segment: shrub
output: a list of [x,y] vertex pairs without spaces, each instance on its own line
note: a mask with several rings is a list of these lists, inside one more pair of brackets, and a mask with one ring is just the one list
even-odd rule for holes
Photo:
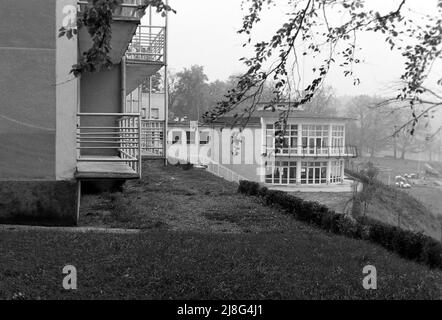
[[246,194],[247,191],[247,187],[249,182],[245,180],[240,180],[239,183],[238,189],[238,193],[245,194]]
[[362,231],[363,231],[359,224],[354,220],[351,219],[344,216],[341,216],[341,217],[338,222],[339,233],[346,236],[353,238],[359,239],[362,238]]
[[[353,238],[367,240],[380,245],[391,251],[395,252],[404,258],[425,263],[432,268],[442,268],[442,245],[433,239],[420,233],[417,233],[392,226],[364,217],[359,217],[355,220],[337,213],[325,206],[317,202],[305,201],[295,196],[290,195],[283,191],[271,190],[265,187],[260,187],[259,183],[248,181],[240,181],[238,192],[249,195],[257,196],[261,197],[266,205],[276,205],[301,221],[309,223],[321,228],[326,231],[347,236]],[[365,176],[361,175],[361,179],[369,179]],[[370,183],[377,183],[375,180]]]
[[407,259],[425,263],[432,268],[438,267],[442,269],[442,247],[440,243],[431,238],[420,233],[401,229],[393,226],[388,226],[376,221],[365,219],[361,220],[361,224],[365,225],[369,230],[368,240],[381,245],[386,248],[396,253],[402,257]]
[[324,213],[321,218],[321,225],[318,227],[320,227],[324,230],[331,232],[332,229],[334,212],[330,211],[329,211],[325,213]]
[[311,220],[311,216],[313,207],[312,202],[308,201],[306,201],[299,203],[298,208],[298,210],[296,211],[296,215],[297,219],[298,219],[305,222],[310,222]]
[[427,237],[427,238],[423,246],[421,257],[421,260],[426,264],[432,268],[438,268],[442,269],[442,247],[441,243],[438,242],[433,239]]
[[258,195],[259,197],[264,198],[266,195],[268,191],[268,188],[267,187],[263,187],[259,189]]
[[284,207],[284,199],[283,201],[284,196],[284,192],[275,190],[268,190],[265,195],[264,200],[267,205],[271,205],[278,204],[282,207]]
[[369,238],[371,241],[379,244],[390,250],[393,250],[393,239],[397,228],[396,227],[392,227],[379,223],[378,223],[370,225]]
[[258,195],[258,190],[259,192],[260,187],[259,183],[245,180],[241,180],[239,184],[238,191],[239,192],[248,195],[254,196]]
[[393,239],[393,245],[392,243],[393,250],[403,257],[411,260],[420,261],[424,244],[426,240],[424,236],[420,233],[415,233],[408,231],[397,229]]

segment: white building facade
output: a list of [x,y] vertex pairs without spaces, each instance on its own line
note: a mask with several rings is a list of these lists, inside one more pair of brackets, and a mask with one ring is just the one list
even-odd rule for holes
[[344,183],[344,168],[346,159],[357,157],[357,151],[355,147],[345,145],[345,125],[349,118],[323,116],[299,110],[292,111],[284,121],[280,121],[279,112],[257,110],[253,116],[236,128],[231,128],[231,121],[234,117],[227,116],[220,118],[214,124],[196,127],[194,123],[169,123],[168,137],[167,141],[169,162],[183,162],[207,165],[214,164],[224,170],[233,171],[238,177],[259,182],[271,186],[281,186],[285,187],[298,186],[338,185]]

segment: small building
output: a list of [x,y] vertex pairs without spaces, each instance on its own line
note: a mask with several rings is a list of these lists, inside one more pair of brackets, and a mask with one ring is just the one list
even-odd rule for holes
[[348,183],[348,188],[343,188],[345,178],[344,173],[345,159],[357,157],[356,147],[345,145],[345,124],[350,119],[342,117],[325,116],[298,109],[290,111],[282,122],[280,118],[280,112],[289,107],[289,103],[283,102],[275,106],[275,111],[268,110],[269,103],[260,103],[253,114],[249,118],[244,118],[232,128],[235,119],[233,111],[217,119],[215,123],[208,125],[199,124],[199,128],[194,124],[179,122],[169,122],[168,139],[168,156],[171,161],[184,161],[206,165],[216,174],[221,170],[229,180],[247,179],[260,182],[270,187],[300,189],[316,188],[337,186],[335,190],[352,191]]

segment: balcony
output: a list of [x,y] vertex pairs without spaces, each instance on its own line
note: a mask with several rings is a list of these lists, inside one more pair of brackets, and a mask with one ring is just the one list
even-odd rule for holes
[[[123,0],[121,5],[116,8],[113,12],[113,19],[129,19],[140,20],[143,16],[145,12],[145,6],[143,0]],[[85,1],[78,1],[79,9],[79,13],[84,12],[87,6],[92,4],[92,0]]]
[[126,53],[126,58],[129,63],[154,63],[165,64],[165,50],[166,44],[165,27],[151,26],[139,26],[130,44]]
[[140,115],[131,113],[126,114],[118,113],[77,113],[77,167],[76,178],[81,180],[90,179],[135,179],[140,178],[141,172]]
[[266,148],[266,156],[269,157],[273,156],[300,157],[315,157],[338,158],[354,158],[358,157],[357,147],[353,146],[348,146],[326,147],[311,147],[300,146],[296,147],[269,148]]
[[137,88],[145,79],[153,75],[161,69],[165,65],[166,59],[166,36],[165,27],[151,26],[139,26],[136,31],[126,52],[126,88],[127,92],[131,92]]
[[142,155],[146,157],[159,158],[163,158],[165,153],[164,152],[164,128],[165,120],[141,120],[141,145]]
[[[119,64],[124,56],[129,44],[132,40],[133,36],[136,31],[141,19],[145,12],[145,6],[141,5],[144,0],[124,0],[122,4],[115,9],[113,13],[113,21],[111,26],[112,30],[111,49],[109,56],[113,64]],[[87,51],[92,45],[92,40],[86,28],[80,28],[78,37],[79,41],[79,50],[81,54]],[[92,0],[78,2],[79,8],[79,15],[85,11],[86,7],[91,5]]]

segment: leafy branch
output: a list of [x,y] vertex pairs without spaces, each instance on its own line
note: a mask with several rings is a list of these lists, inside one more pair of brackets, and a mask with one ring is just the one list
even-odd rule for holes
[[[86,72],[95,72],[111,68],[113,64],[109,56],[111,49],[112,30],[111,25],[113,21],[113,13],[123,2],[123,0],[92,0],[85,5],[85,9],[80,17],[77,17],[77,23],[75,27],[71,28],[62,27],[59,31],[59,37],[65,36],[69,39],[78,34],[78,30],[85,26],[92,40],[92,46],[86,51],[84,51],[78,63],[72,66],[71,72],[77,77]],[[176,12],[172,8],[161,0],[144,0],[143,4],[139,6],[136,10],[144,10],[150,6],[156,8],[156,11],[164,16],[169,11]]]
[[[338,66],[346,77],[351,76],[355,86],[361,81],[354,75],[353,65],[362,62],[356,55],[357,51],[356,38],[359,32],[375,32],[383,34],[390,48],[400,50],[406,59],[406,69],[401,78],[406,84],[398,98],[407,101],[418,100],[423,91],[423,84],[435,60],[441,57],[442,21],[442,0],[438,0],[438,17],[427,16],[428,24],[424,27],[416,25],[412,19],[405,19],[404,13],[406,0],[402,0],[393,10],[384,14],[366,8],[367,0],[286,0],[291,9],[287,13],[289,18],[275,33],[269,41],[262,41],[253,44],[254,54],[249,58],[241,58],[248,70],[238,78],[237,84],[214,109],[204,115],[205,121],[210,122],[227,113],[233,112],[245,100],[250,99],[252,106],[242,111],[248,113],[254,109],[253,105],[256,101],[254,92],[259,91],[265,81],[274,80],[274,88],[275,102],[288,97],[296,97],[292,106],[296,107],[308,103],[320,89],[332,65],[337,64],[337,59],[341,62]],[[243,0],[243,6],[248,5],[248,13],[244,16],[242,28],[238,32],[247,36],[244,46],[252,46],[252,31],[261,19],[261,15],[265,8],[277,3],[275,0]],[[302,55],[315,59],[322,54],[327,54],[312,70],[313,79],[302,89],[294,93],[292,88],[299,88],[299,84],[291,85],[295,80],[290,71],[299,73],[298,51],[302,51]],[[344,23],[337,23],[327,17],[331,13],[339,13],[348,18]],[[275,57],[275,67],[267,67],[271,57]],[[281,113],[282,123],[291,110],[287,110]],[[402,44],[404,40],[416,42],[404,48]],[[294,61],[290,67],[290,58]],[[238,113],[235,117],[242,118]],[[442,78],[438,83],[442,84]]]

